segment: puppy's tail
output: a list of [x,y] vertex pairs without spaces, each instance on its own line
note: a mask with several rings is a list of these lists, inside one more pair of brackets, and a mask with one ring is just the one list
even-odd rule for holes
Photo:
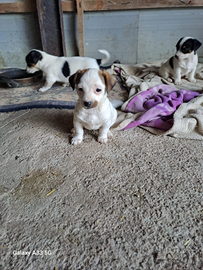
[[97,63],[98,61],[99,66],[103,66],[104,64],[108,63],[110,59],[110,55],[108,51],[104,50],[100,49],[102,50],[98,50],[98,51],[106,56],[104,59],[97,59]]

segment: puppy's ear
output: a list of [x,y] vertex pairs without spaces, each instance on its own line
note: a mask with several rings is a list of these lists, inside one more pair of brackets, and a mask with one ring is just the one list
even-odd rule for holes
[[196,39],[194,39],[194,50],[195,54],[196,52],[202,44],[201,42]]
[[78,71],[69,77],[69,82],[73,90],[74,90],[76,85],[79,83],[82,76],[88,69],[84,69],[84,70],[79,69]]
[[105,69],[104,71],[100,71],[100,75],[103,77],[106,88],[107,93],[109,93],[112,88],[113,88],[116,83],[116,79],[109,74]]
[[39,61],[41,61],[43,57],[41,53],[37,51],[33,50],[32,50],[26,57],[25,59],[28,65],[29,64],[35,64]]
[[177,52],[180,48],[180,42],[182,41],[183,37],[177,42],[176,46]]
[[80,70],[78,70],[78,71],[69,77],[69,81],[70,85],[74,91],[75,87],[75,86],[78,74],[82,71]]

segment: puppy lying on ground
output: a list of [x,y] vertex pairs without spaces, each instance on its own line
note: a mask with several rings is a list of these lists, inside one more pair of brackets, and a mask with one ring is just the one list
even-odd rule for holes
[[61,82],[65,87],[68,82],[68,79],[70,75],[74,74],[78,69],[95,68],[99,69],[100,65],[106,64],[110,59],[110,54],[105,50],[100,50],[98,51],[106,56],[104,59],[96,59],[88,57],[58,57],[51,55],[39,50],[33,50],[30,51],[26,57],[27,69],[27,73],[33,73],[37,71],[41,70],[46,78],[46,81],[44,87],[40,88],[39,91],[44,92],[51,88],[55,82]]
[[174,78],[174,83],[177,85],[181,84],[181,77],[186,76],[190,82],[196,82],[195,78],[194,77],[198,61],[198,57],[196,52],[198,49],[202,44],[200,41],[191,37],[184,37],[180,39],[176,45],[177,52],[176,52],[175,56],[172,57],[160,67],[159,71],[159,75],[164,78],[168,80],[170,82],[172,82],[171,76],[172,77]]
[[73,121],[74,127],[74,136],[71,142],[74,145],[80,144],[83,139],[83,128],[91,130],[95,130],[99,129],[98,142],[105,143],[109,140],[107,139],[112,137],[112,134],[109,129],[113,125],[116,120],[117,116],[117,112],[107,97],[107,95],[114,85],[115,85],[116,81],[107,71],[103,71],[93,68],[89,69],[79,70],[68,79],[72,88],[77,90],[77,93],[79,98],[74,110],[74,117]]

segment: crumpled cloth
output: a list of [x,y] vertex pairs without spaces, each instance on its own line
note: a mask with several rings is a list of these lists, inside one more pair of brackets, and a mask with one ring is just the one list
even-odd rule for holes
[[[192,98],[189,102],[184,102],[178,106],[175,112],[170,116],[161,116],[161,117],[150,121],[151,123],[155,122],[152,127],[145,123],[139,126],[140,127],[156,135],[166,135],[180,138],[198,140],[203,140],[203,64],[198,63],[195,77],[197,82],[192,83],[182,77],[182,85],[176,85],[167,81],[159,76],[158,71],[159,68],[167,59],[151,63],[143,63],[134,65],[114,64],[110,70],[110,74],[115,75],[119,75],[128,92],[128,98],[118,112],[118,116],[116,121],[112,128],[113,132],[122,130],[133,121],[136,121],[144,112],[135,113],[125,112],[125,107],[133,97],[155,86],[164,84],[172,86],[177,90],[182,90],[186,89],[192,91],[198,92],[199,96]],[[155,127],[156,125],[160,127],[162,125],[162,130]],[[166,124],[165,128],[163,124]],[[172,127],[170,127],[172,123]]]
[[[199,96],[198,92],[187,90],[177,90],[173,87],[169,85],[158,85],[149,89],[149,90],[142,92],[132,98],[125,106],[122,110],[128,113],[137,113],[141,112],[142,114],[135,120],[131,122],[127,126],[123,128],[123,130],[135,127],[139,125],[143,125],[158,128],[165,131],[169,130],[173,124],[173,119],[172,115],[176,110],[180,104],[184,103],[189,101],[195,97]],[[170,115],[172,117],[166,117]]]

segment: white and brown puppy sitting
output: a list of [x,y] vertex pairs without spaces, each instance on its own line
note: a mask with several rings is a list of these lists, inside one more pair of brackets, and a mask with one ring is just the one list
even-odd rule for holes
[[180,39],[176,45],[176,49],[177,49],[175,56],[172,57],[160,67],[159,71],[159,75],[164,78],[168,80],[170,82],[172,82],[172,78],[174,79],[174,83],[177,85],[181,84],[181,77],[186,76],[189,81],[192,82],[196,82],[195,78],[194,78],[197,65],[198,61],[198,57],[196,52],[198,49],[202,44],[200,41],[191,37],[184,37]]
[[98,51],[106,56],[104,59],[96,59],[88,57],[59,57],[51,55],[39,50],[34,49],[29,52],[25,59],[27,64],[27,73],[33,73],[40,70],[43,71],[43,75],[45,76],[46,80],[44,87],[40,88],[39,91],[44,92],[51,88],[55,82],[61,82],[65,87],[68,82],[69,76],[75,73],[78,69],[95,68],[99,69],[101,64],[102,65],[106,64],[110,59],[110,54],[105,50],[100,50]]
[[68,79],[72,88],[77,90],[78,97],[78,101],[75,107],[74,112],[74,117],[73,121],[74,127],[74,136],[71,142],[74,145],[80,144],[83,139],[83,128],[90,130],[95,130],[99,129],[98,142],[105,143],[109,140],[107,139],[112,137],[112,134],[109,129],[115,123],[117,116],[117,112],[109,100],[107,96],[109,92],[113,87],[117,81],[106,71],[102,71],[97,69],[91,68],[92,69],[79,70]]

